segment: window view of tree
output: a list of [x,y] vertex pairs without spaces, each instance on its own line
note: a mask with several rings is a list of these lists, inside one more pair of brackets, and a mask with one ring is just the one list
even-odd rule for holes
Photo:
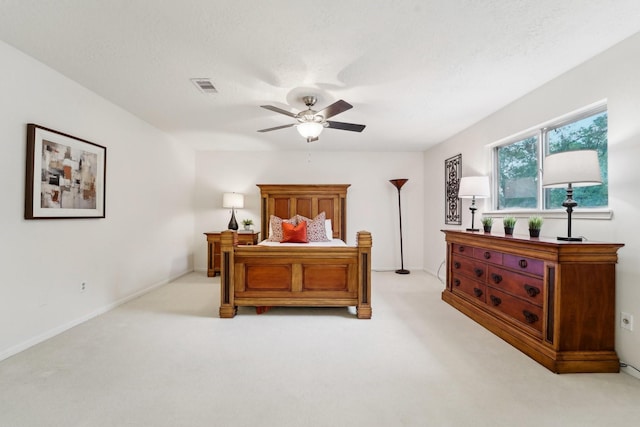
[[538,136],[533,136],[499,148],[497,152],[498,162],[498,209],[527,208],[536,208],[538,203],[537,196],[537,188],[538,172],[537,168]]
[[[538,159],[538,152],[542,153],[542,158],[547,155],[565,151],[589,149],[597,151],[602,175],[603,184],[589,187],[575,187],[573,196],[582,208],[608,207],[608,143],[607,132],[608,128],[607,111],[602,110],[588,116],[582,116],[571,122],[542,129],[536,134],[496,148],[496,172],[498,192],[497,197],[497,209],[561,209],[566,196],[566,190],[562,188],[544,189],[543,193],[539,181],[541,166]],[[544,195],[543,200],[538,200],[539,193]]]
[[[608,203],[608,156],[607,131],[608,127],[607,112],[605,111],[551,130],[547,131],[548,149],[548,154],[554,154],[559,152],[588,149],[597,151],[603,183],[602,185],[583,187],[574,187],[573,198],[578,202],[580,207],[606,207]],[[566,197],[566,190],[559,188],[545,189],[545,204],[547,209],[553,209],[562,208],[562,203]]]

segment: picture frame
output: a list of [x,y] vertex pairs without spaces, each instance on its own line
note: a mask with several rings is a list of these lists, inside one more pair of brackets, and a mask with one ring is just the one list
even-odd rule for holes
[[26,184],[25,195],[25,219],[61,219],[84,218],[105,218],[106,184],[106,147],[94,143],[80,138],[38,125],[30,123],[27,128]]
[[445,224],[454,225],[462,225],[461,204],[458,195],[458,191],[461,177],[462,165],[462,154],[458,154],[445,160]]

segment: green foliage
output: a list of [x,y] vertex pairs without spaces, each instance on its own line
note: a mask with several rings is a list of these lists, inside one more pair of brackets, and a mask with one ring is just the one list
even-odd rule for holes
[[492,226],[494,220],[492,217],[486,216],[484,217],[482,217],[481,221],[484,227],[485,226]]
[[247,226],[248,225],[253,225],[253,221],[250,219],[246,219],[242,220],[243,225]]
[[498,189],[498,209],[521,208],[537,208],[537,191],[538,171],[537,167],[538,137],[533,136],[508,145],[498,149],[498,172],[499,176]]
[[533,216],[529,217],[528,222],[529,229],[535,229],[540,230],[544,221],[542,217],[538,216]]
[[[578,202],[580,207],[604,207],[608,205],[608,137],[608,111],[604,111],[546,131],[547,149],[543,156],[565,151],[589,149],[597,151],[602,174],[603,185],[574,188],[573,198]],[[535,135],[497,149],[498,197],[498,209],[523,208],[538,208],[537,196],[539,185],[538,179],[539,175],[538,155],[539,137]],[[544,209],[560,209],[566,197],[566,189],[560,188],[544,189]]]
[[[601,185],[574,188],[573,199],[577,201],[580,207],[602,207],[608,205],[608,153],[607,134],[608,128],[607,111],[588,117],[553,130],[549,132],[549,154],[566,151],[589,149],[597,151],[603,181]],[[548,209],[562,208],[562,204],[566,198],[566,189],[562,188],[545,190],[545,202]]]
[[503,218],[503,226],[506,228],[511,228],[515,227],[516,221],[517,223],[517,218],[516,218],[512,216],[507,216]]

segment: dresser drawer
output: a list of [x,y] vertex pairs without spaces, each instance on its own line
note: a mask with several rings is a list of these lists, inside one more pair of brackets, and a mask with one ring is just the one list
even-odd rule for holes
[[474,247],[455,243],[453,244],[452,245],[452,250],[454,254],[461,254],[469,257],[473,257]]
[[487,265],[486,264],[467,257],[453,255],[451,265],[452,271],[456,274],[463,274],[477,279],[483,282],[486,278]]
[[542,337],[543,312],[542,308],[510,295],[497,289],[488,286],[486,289],[486,301],[488,305],[514,319],[521,325],[534,330],[537,336]]
[[483,260],[490,263],[495,264],[501,265],[503,262],[503,253],[501,252],[480,248],[473,248],[473,257],[477,259]]
[[472,298],[484,303],[486,300],[485,296],[486,294],[486,285],[482,283],[465,276],[459,275],[454,273],[451,280],[452,288],[453,293],[462,293],[471,296]]
[[522,298],[541,307],[544,301],[544,294],[543,279],[522,275],[518,273],[506,270],[493,266],[489,266],[487,275],[488,279],[488,285],[508,293]]
[[544,263],[542,260],[529,258],[511,254],[503,254],[503,265],[506,267],[512,268],[518,271],[524,272],[540,276],[543,276],[544,272]]

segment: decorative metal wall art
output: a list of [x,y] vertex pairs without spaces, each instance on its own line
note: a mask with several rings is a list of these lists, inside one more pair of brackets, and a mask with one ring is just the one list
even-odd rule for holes
[[458,195],[459,184],[461,179],[462,161],[462,153],[445,160],[445,224],[461,225],[462,221],[461,214],[461,204]]

